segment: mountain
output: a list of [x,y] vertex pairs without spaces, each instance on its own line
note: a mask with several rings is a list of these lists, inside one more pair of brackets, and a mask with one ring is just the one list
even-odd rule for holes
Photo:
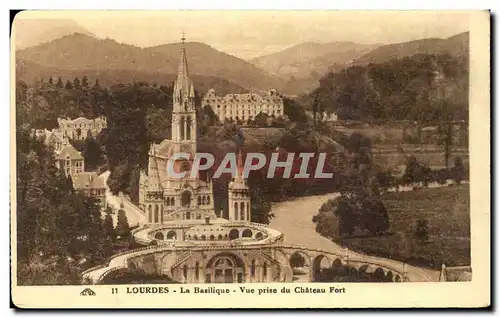
[[24,19],[16,17],[13,28],[14,32],[13,36],[15,37],[16,50],[34,46],[51,41],[64,36],[76,33],[84,34],[88,36],[95,37],[95,35],[81,25],[70,19]]
[[348,64],[357,58],[369,52],[379,45],[369,45],[350,42],[337,42],[325,43],[305,42],[286,49],[276,53],[260,57],[250,60],[251,63],[271,73],[288,80],[291,78],[302,79],[309,77],[317,73],[323,75],[328,71],[330,66],[335,64],[342,65]]
[[[123,44],[111,39],[99,39],[80,33],[65,36],[61,38],[16,52],[16,58],[46,67],[75,72],[79,72],[79,77],[90,71],[103,73],[116,72],[134,72],[144,74],[170,74],[173,79],[177,71],[180,55],[180,43],[144,48]],[[280,90],[284,88],[285,81],[269,74],[245,61],[217,50],[205,44],[196,42],[187,42],[186,47],[190,73],[201,78],[220,78],[220,81],[230,82],[245,89],[258,91],[273,88]],[[149,82],[154,81],[150,77]]]
[[[30,84],[43,79],[46,83],[51,76],[55,82],[60,77],[63,79],[64,83],[77,77],[87,76],[92,85],[98,78],[101,85],[108,86],[116,84],[125,84],[135,82],[147,82],[151,84],[166,85],[171,85],[175,79],[176,74],[167,74],[158,72],[131,70],[102,70],[88,69],[84,70],[80,69],[63,69],[52,67],[43,66],[31,61],[16,59],[16,80],[20,80]],[[223,94],[232,93],[244,93],[249,91],[240,86],[226,80],[217,77],[200,75],[193,75],[192,78],[195,84],[196,90],[203,94],[212,88]]]
[[437,38],[431,38],[381,46],[370,52],[360,57],[354,61],[354,65],[366,65],[370,63],[381,63],[389,61],[393,59],[397,59],[418,54],[442,54],[447,53],[455,57],[468,58],[469,42],[469,32],[464,32],[448,38],[443,39]]

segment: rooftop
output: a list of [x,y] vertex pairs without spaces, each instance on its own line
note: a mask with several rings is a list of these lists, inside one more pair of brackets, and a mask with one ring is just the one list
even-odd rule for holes
[[58,160],[65,160],[68,155],[71,159],[72,160],[82,160],[84,159],[81,153],[74,148],[70,143],[69,145],[65,146],[59,153],[56,158]]
[[98,177],[97,173],[95,172],[84,172],[78,174],[72,175],[73,184],[75,189],[86,189],[84,188],[93,189],[105,189],[105,184],[104,179]]

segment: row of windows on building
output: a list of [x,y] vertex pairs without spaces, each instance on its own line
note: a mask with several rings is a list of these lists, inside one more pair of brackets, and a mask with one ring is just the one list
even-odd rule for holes
[[[206,195],[208,196],[198,196],[197,201],[198,206],[206,205],[210,205],[211,201],[211,200],[210,196]],[[168,206],[175,206],[175,198],[173,197],[167,197],[165,200],[165,205]],[[153,197],[150,193],[148,196],[148,199],[153,198]]]
[[[218,240],[232,240],[236,239],[240,237],[247,238],[252,238],[253,234],[252,230],[248,229],[243,229],[240,236],[240,231],[237,229],[231,229],[229,233],[224,235],[220,234],[216,235],[212,234],[208,236],[204,234],[199,235],[197,234],[192,235],[190,234],[186,235],[186,240],[197,240],[206,241],[207,239],[211,241]],[[157,232],[154,237],[158,240],[164,240],[165,238],[168,240],[175,240],[177,237],[176,231],[172,230],[167,233],[166,237],[162,232]],[[257,232],[255,235],[255,239],[260,239],[265,235],[261,232]]]
[[70,156],[67,156],[65,160],[60,160],[61,162],[59,163],[64,163],[64,165],[63,169],[67,175],[74,174],[78,174],[84,172],[84,167],[83,160],[72,160]]

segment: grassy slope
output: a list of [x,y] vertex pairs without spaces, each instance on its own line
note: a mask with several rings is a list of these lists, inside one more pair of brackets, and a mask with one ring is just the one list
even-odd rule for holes
[[[410,192],[394,193],[385,194],[382,198],[386,206],[391,222],[391,231],[397,234],[385,237],[362,238],[345,240],[344,243],[355,250],[377,255],[389,257],[407,262],[416,265],[437,268],[443,263],[450,266],[470,265],[470,222],[469,185],[463,185],[445,188],[433,189],[422,189]],[[426,219],[429,223],[429,242],[419,245],[413,237],[415,232],[416,222],[420,219]]]

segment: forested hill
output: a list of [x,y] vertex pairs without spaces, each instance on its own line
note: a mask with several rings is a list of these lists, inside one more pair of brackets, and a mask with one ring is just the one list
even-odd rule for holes
[[315,106],[318,111],[336,112],[340,119],[369,120],[369,119],[390,120],[440,121],[451,119],[456,120],[468,120],[468,60],[451,56],[447,54],[418,54],[412,56],[377,64],[370,64],[366,66],[352,66],[343,70],[339,73],[330,73],[321,79],[319,87],[307,97],[305,102]]
[[[156,84],[160,86],[164,85],[171,86],[176,77],[176,73],[167,74],[157,71],[148,71],[119,69],[115,70],[111,69],[66,69],[55,67],[44,66],[28,60],[16,59],[16,80],[31,84],[42,81],[47,82],[51,76],[55,81],[60,77],[65,82],[68,80],[73,81],[75,78],[85,76],[93,83],[97,78],[102,86],[109,87],[118,84],[129,84],[135,82],[146,82],[152,85]],[[219,77],[204,75],[192,75],[195,87],[202,95],[212,88],[221,94],[234,93],[243,93],[249,91],[234,83]]]
[[[111,71],[124,72],[155,73],[176,75],[180,56],[180,43],[170,44],[146,48],[142,48],[125,44],[109,39],[100,39],[82,34],[76,33],[55,40],[22,50],[16,51],[16,59],[29,61],[48,68],[73,71],[79,70],[79,76],[88,75],[87,72],[107,72]],[[186,42],[186,49],[190,74],[208,77],[217,77],[235,84],[249,90],[266,90],[272,88],[281,90],[284,84],[283,80],[266,72],[243,60],[231,55],[219,51],[203,43],[195,42]]]
[[393,59],[398,59],[418,54],[448,54],[454,57],[466,59],[468,59],[469,53],[469,32],[464,32],[445,39],[435,38],[431,38],[412,41],[385,45],[381,46],[358,58],[353,63],[353,65],[363,66],[372,63],[380,63],[387,62]]

